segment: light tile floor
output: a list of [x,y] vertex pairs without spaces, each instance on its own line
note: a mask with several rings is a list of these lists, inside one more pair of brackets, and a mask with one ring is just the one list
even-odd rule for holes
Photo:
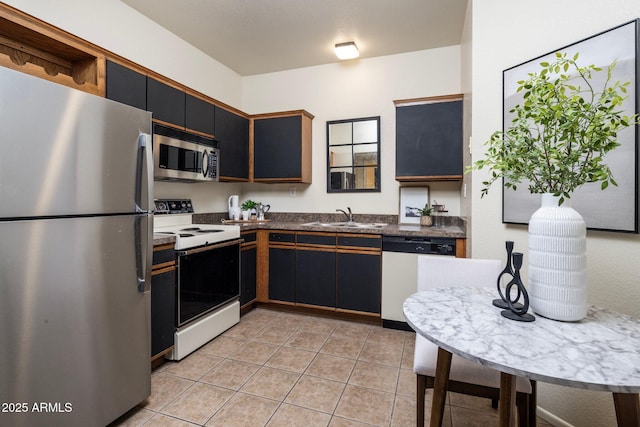
[[[415,426],[415,376],[412,370],[415,337],[413,333],[352,322],[260,309],[256,309],[242,317],[240,323],[179,362],[167,362],[152,372],[152,394],[147,400],[115,422],[112,426],[197,426],[250,427],[305,426],[354,427],[363,426],[405,427]],[[498,416],[488,400],[450,393],[446,410],[444,425],[450,427],[492,426],[498,424]],[[429,415],[431,391],[428,391],[426,404]],[[538,426],[550,425],[539,419]]]

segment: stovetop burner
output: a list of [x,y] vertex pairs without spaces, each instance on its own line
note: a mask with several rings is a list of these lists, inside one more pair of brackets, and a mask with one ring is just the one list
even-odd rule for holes
[[189,228],[184,228],[179,231],[184,232],[186,232],[195,234],[210,233],[214,233],[224,231],[220,229],[203,229],[199,227],[187,227]]
[[175,236],[175,249],[179,250],[214,244],[220,242],[240,238],[240,227],[236,225],[208,224],[204,223],[192,223],[192,219],[191,215],[184,215],[194,212],[191,200],[187,199],[182,199],[178,200],[156,200],[156,214],[162,213],[166,215],[159,215],[155,217],[154,232],[169,235]]

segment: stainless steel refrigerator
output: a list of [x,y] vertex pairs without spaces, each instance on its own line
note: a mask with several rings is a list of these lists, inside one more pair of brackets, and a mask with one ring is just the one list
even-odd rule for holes
[[54,83],[0,67],[0,406],[0,426],[105,426],[150,395],[150,290],[153,210],[152,203],[151,117],[149,113]]

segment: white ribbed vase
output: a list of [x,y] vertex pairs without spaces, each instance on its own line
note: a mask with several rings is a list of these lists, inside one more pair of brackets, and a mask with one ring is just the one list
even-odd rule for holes
[[529,233],[528,271],[529,277],[528,291],[532,310],[540,315],[551,319],[565,321],[578,321],[585,317],[587,310],[586,256],[586,225],[581,215],[571,207],[570,200],[565,199],[562,205],[558,206],[558,198],[550,194],[543,194],[540,208],[531,216],[528,229]]

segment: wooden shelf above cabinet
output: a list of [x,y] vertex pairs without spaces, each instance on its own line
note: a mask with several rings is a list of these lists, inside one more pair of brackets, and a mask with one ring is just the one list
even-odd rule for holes
[[104,97],[104,69],[105,65],[104,56],[91,44],[22,12],[0,3],[0,65],[70,87]]

